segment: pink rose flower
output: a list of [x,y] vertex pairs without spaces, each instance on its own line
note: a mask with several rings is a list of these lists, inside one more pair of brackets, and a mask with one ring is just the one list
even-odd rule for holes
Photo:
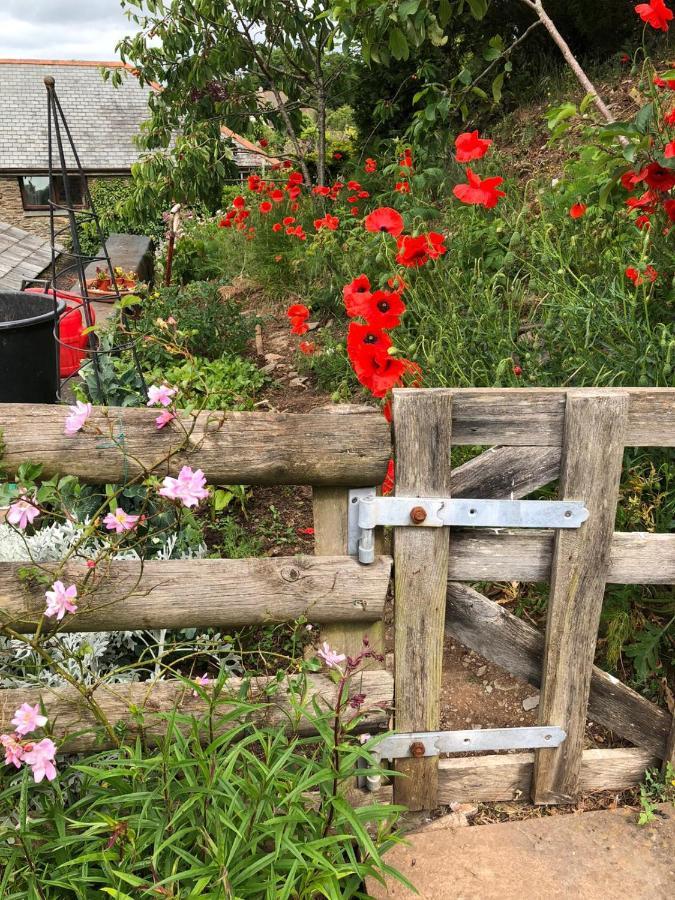
[[25,529],[28,524],[32,524],[35,518],[39,516],[40,512],[34,501],[21,498],[13,502],[10,506],[7,515],[7,521],[11,524],[21,529]]
[[179,500],[187,507],[197,506],[199,501],[209,496],[209,491],[205,489],[206,479],[201,469],[194,471],[189,466],[183,466],[177,479],[166,476],[163,481],[163,487],[159,490],[159,494],[164,497],[175,500]]
[[23,703],[15,712],[15,716],[10,722],[15,726],[17,735],[23,736],[46,724],[47,718],[39,713],[39,705],[31,706],[27,703]]
[[63,583],[59,580],[52,585],[52,591],[45,592],[45,596],[47,600],[47,606],[45,612],[45,616],[50,617],[56,616],[57,620],[62,620],[66,612],[73,613],[77,611],[77,605],[73,602],[77,597],[77,588],[74,584],[66,588]]
[[56,749],[55,745],[52,740],[48,738],[44,738],[39,742],[32,744],[31,748],[24,753],[23,761],[32,768],[35,783],[39,783],[46,777],[49,782],[56,778],[56,770],[54,764]]
[[84,403],[81,401],[77,401],[76,405],[69,407],[70,414],[66,419],[64,433],[69,435],[73,435],[81,430],[92,413],[92,407],[91,403]]
[[343,654],[339,654],[332,650],[327,642],[324,642],[322,646],[317,653],[318,657],[322,659],[327,666],[338,669],[340,668],[339,663],[343,662],[347,657]]
[[158,386],[152,385],[148,390],[148,398],[147,406],[160,405],[167,408],[171,403],[173,397],[177,392],[176,388],[173,388],[165,384]]
[[104,524],[109,531],[114,531],[118,534],[133,530],[136,526],[140,517],[128,514],[122,509],[118,507],[114,513],[108,513],[103,520]]

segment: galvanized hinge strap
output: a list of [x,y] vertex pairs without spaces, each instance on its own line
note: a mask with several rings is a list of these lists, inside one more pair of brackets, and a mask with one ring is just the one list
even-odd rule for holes
[[349,520],[349,554],[358,556],[361,563],[371,563],[374,558],[374,528],[381,526],[429,528],[434,527],[547,528],[578,528],[588,517],[589,513],[582,501],[552,501],[430,498],[378,497],[372,488],[350,491]]
[[557,747],[566,739],[566,733],[556,725],[550,727],[524,727],[454,731],[389,733],[376,747],[373,752],[381,759],[419,758],[448,753],[528,749]]

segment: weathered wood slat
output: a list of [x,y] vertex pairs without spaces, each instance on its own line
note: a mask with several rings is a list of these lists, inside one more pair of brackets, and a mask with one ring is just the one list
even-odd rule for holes
[[[544,582],[550,580],[554,535],[552,531],[524,530],[452,529],[453,548],[449,568],[449,576],[451,581],[505,581]],[[675,580],[675,534],[627,533],[614,533],[611,546],[607,582],[613,584],[672,584]]]
[[[433,731],[439,729],[443,644],[443,628],[448,567],[449,529],[403,527],[394,530],[395,592],[395,727],[397,731]],[[440,390],[432,392],[394,391],[393,406],[396,470],[396,495],[401,496],[424,497],[449,497],[452,399],[449,391]],[[438,805],[438,758],[397,760],[396,769],[408,777],[395,778],[394,790],[395,802],[402,803],[412,810],[433,809]]]
[[623,441],[628,413],[628,398],[625,394],[604,391],[568,395],[560,483],[560,499],[583,499],[589,511],[588,520],[575,530],[558,530],[555,535],[542,671],[541,700],[539,706],[539,725],[559,725],[568,735],[559,747],[536,750],[532,794],[535,803],[574,802],[578,792],[590,686],[610,556],[623,456]]
[[[325,554],[347,554],[348,545],[347,528],[348,518],[349,489],[343,488],[314,487],[313,492],[313,514],[315,533],[315,552],[318,558]],[[384,600],[383,596],[383,605],[369,609],[368,620],[363,616],[348,616],[339,619],[335,617],[324,622],[324,626],[321,630],[321,638],[339,652],[354,657],[362,650],[364,636],[368,636],[370,644],[375,652],[384,653],[384,629],[383,624]],[[363,572],[370,566],[361,566],[355,561],[358,568],[352,575],[353,594],[352,601],[352,610],[359,604],[358,585]],[[385,585],[385,597],[387,589]]]
[[[361,567],[357,561],[344,556],[319,558],[302,556],[286,558],[146,561],[142,567],[139,562],[115,561],[99,565],[96,576],[96,592],[83,596],[76,614],[66,616],[60,624],[62,631],[95,631],[198,627],[228,627],[246,624],[291,621],[302,615],[316,623],[358,621],[361,630],[382,617],[392,563],[390,557],[378,557],[372,566]],[[0,624],[10,624],[17,631],[32,631],[45,609],[44,587],[31,587],[18,579],[18,571],[26,568],[26,563],[0,563]],[[63,577],[67,582],[80,583],[88,571],[83,563],[68,565]],[[48,573],[50,567],[43,564],[42,569]]]
[[[446,610],[446,632],[461,643],[512,674],[536,687],[540,687],[544,637],[539,631],[498,604],[466,585],[449,583]],[[672,716],[598,667],[593,666],[588,711],[589,718],[601,724],[656,756],[663,758]]]
[[[102,436],[84,432],[71,436],[63,434],[66,411],[64,406],[5,404],[0,405],[0,429],[5,445],[3,467],[12,475],[23,461],[42,463],[46,478],[55,473],[72,474],[92,483],[116,483],[141,472],[140,460],[145,468],[152,468],[171,454],[170,463],[162,465],[159,475],[174,474],[185,464],[202,469],[209,481],[222,484],[299,484],[367,486],[383,482],[391,453],[390,428],[378,411],[361,406],[336,420],[336,416],[321,410],[306,414],[242,412],[200,414],[191,437],[191,452],[177,452],[185,435],[176,423],[158,431],[154,423],[156,411],[140,408],[96,408],[88,426],[101,428]],[[126,457],[113,442],[124,442]],[[185,427],[189,429],[193,419],[184,416]]]
[[544,486],[559,476],[561,453],[560,447],[493,447],[451,472],[451,493],[454,498],[463,498],[521,499],[537,489]]
[[[158,714],[177,710],[184,714],[204,715],[205,704],[201,697],[194,696],[191,688],[178,681],[156,681],[124,684],[105,684],[97,686],[93,696],[111,724],[126,724],[131,735],[139,733],[139,725],[129,712],[132,706],[144,715],[143,730],[149,738],[163,733],[165,726]],[[45,687],[35,688],[7,689],[0,691],[0,733],[12,731],[11,719],[16,708],[26,701],[32,705],[43,702],[61,751],[78,752],[109,744],[96,744],[97,731],[101,730],[92,712],[75,688],[68,686],[56,688]],[[393,698],[393,683],[391,675],[384,670],[370,670],[362,673],[352,684],[352,691],[367,695],[364,725],[374,729],[386,724]],[[289,723],[291,709],[286,690],[282,687],[279,693],[268,699],[264,714],[256,719],[261,724],[283,727]],[[313,675],[308,677],[308,696],[317,695],[331,705],[335,704],[337,687],[328,675]],[[248,699],[264,701],[264,686],[275,679],[260,677],[252,680]],[[228,696],[237,697],[242,679],[232,678],[227,684],[227,691],[222,697],[225,704]],[[309,723],[305,719],[298,724],[300,733],[312,733]],[[357,713],[347,710],[347,718]]]
[[[515,800],[527,795],[530,789],[534,757],[533,753],[504,754],[478,757],[442,759],[439,765],[439,803],[448,804],[455,802],[494,802]],[[608,790],[619,791],[634,787],[642,781],[645,770],[657,764],[657,760],[647,751],[633,748],[583,751],[580,771],[579,788],[584,792]]]
[[[487,388],[483,389],[453,389],[453,443],[460,445],[561,446],[564,427],[565,398],[591,392],[597,389],[517,388]],[[675,446],[675,388],[625,388],[629,398],[628,419],[622,439],[624,446]]]

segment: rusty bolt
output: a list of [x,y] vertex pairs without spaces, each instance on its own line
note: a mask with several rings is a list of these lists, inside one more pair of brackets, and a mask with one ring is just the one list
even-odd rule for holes
[[426,519],[427,515],[425,509],[420,506],[415,506],[417,507],[413,507],[410,513],[410,518],[413,524],[419,524],[423,523]]
[[422,758],[425,754],[425,747],[422,741],[416,741],[410,744],[409,751],[410,755],[415,758]]

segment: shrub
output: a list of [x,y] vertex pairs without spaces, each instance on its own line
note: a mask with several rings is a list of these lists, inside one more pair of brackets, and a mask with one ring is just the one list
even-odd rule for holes
[[[130,178],[97,178],[89,180],[88,184],[92,202],[97,212],[104,240],[112,233],[121,233],[142,234],[152,238],[157,245],[164,234],[165,227],[161,219],[140,221],[130,213],[127,205],[131,195],[132,187]],[[99,251],[100,242],[94,222],[88,221],[79,224],[79,238],[83,253],[92,257]]]

